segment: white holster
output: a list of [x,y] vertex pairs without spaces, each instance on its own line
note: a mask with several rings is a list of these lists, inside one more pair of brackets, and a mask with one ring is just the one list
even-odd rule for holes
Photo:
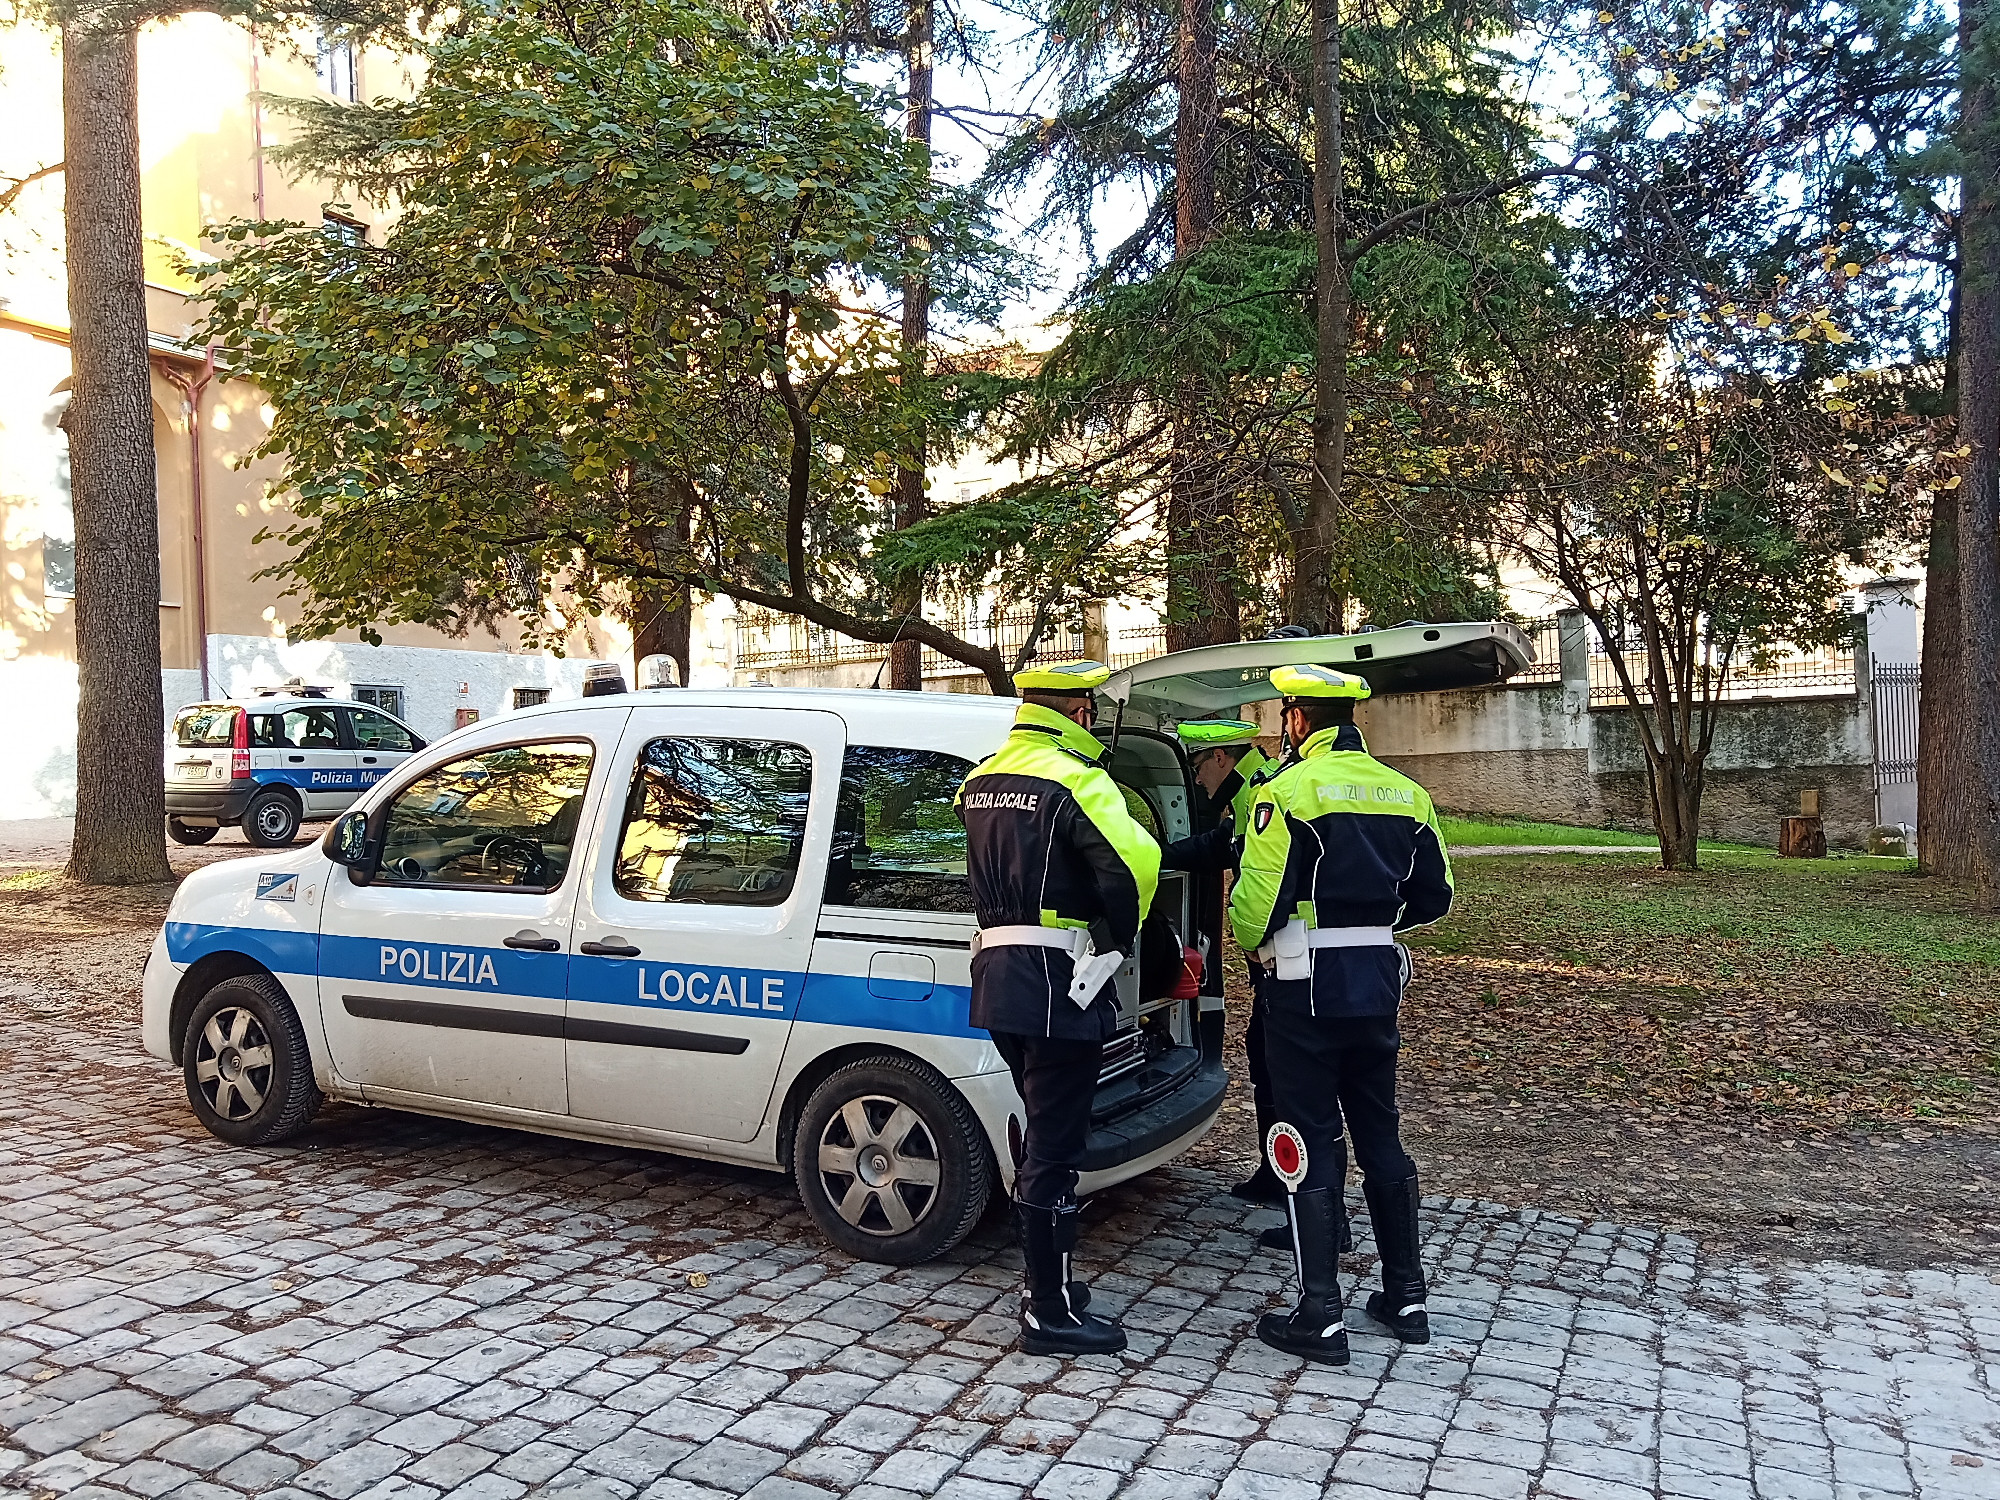
[[1359,927],[1309,928],[1301,918],[1295,917],[1275,934],[1270,942],[1254,954],[1259,962],[1273,969],[1278,980],[1310,979],[1312,973],[1311,952],[1316,949],[1356,947],[1396,946],[1393,927]]
[[1125,963],[1123,952],[1094,953],[1087,930],[1043,927],[1036,925],[1019,924],[980,929],[975,934],[970,948],[974,956],[986,948],[1010,946],[1036,946],[1069,952],[1073,965],[1073,977],[1068,990],[1069,998],[1081,1009],[1088,1009],[1104,984]]
[[1260,961],[1272,967],[1276,978],[1281,980],[1309,979],[1311,974],[1308,928],[1302,919],[1295,917],[1271,937],[1271,941],[1256,954]]

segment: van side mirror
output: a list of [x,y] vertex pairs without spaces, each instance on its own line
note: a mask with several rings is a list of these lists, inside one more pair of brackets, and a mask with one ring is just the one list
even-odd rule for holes
[[333,863],[352,868],[364,868],[372,864],[375,852],[371,846],[366,815],[360,812],[349,812],[334,820],[322,842],[322,850]]

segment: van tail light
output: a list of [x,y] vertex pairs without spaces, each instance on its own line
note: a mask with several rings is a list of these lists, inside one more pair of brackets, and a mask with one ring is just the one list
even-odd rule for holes
[[231,766],[231,779],[247,779],[251,773],[251,761],[248,745],[248,715],[240,710],[234,717]]

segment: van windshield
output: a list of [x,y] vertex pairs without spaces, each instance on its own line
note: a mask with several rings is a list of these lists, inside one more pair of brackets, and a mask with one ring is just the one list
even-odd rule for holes
[[174,728],[177,745],[181,747],[230,747],[233,743],[236,717],[240,710],[232,705],[198,705],[181,711],[175,718]]

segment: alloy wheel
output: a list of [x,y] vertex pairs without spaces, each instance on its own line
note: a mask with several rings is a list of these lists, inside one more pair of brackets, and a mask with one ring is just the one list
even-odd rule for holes
[[223,1120],[243,1120],[258,1113],[269,1093],[275,1060],[270,1041],[254,1015],[247,1009],[234,1007],[217,1011],[203,1028],[196,1056],[196,1079],[209,1106]]
[[818,1147],[818,1165],[829,1201],[846,1222],[864,1233],[880,1236],[905,1234],[926,1216],[937,1199],[941,1173],[936,1142],[921,1116],[907,1103],[882,1095],[867,1095],[850,1100],[828,1120]]

